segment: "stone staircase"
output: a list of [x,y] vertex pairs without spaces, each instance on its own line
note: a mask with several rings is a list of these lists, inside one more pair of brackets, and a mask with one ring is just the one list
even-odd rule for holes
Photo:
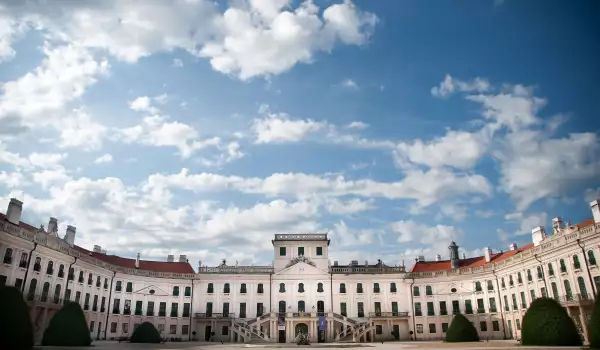
[[335,342],[356,342],[360,341],[360,337],[373,328],[372,322],[370,322],[368,318],[357,318],[353,319],[339,314],[333,313],[334,320],[341,322],[345,326],[343,331],[335,336]]
[[[254,343],[269,342],[270,338],[263,332],[255,326],[248,325],[246,321],[242,319],[233,319],[231,326],[232,331],[236,333],[245,343]],[[254,324],[255,322],[251,322]]]

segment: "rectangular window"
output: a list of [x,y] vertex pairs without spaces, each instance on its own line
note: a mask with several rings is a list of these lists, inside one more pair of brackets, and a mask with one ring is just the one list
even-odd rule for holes
[[323,254],[323,248],[321,247],[316,247],[316,255],[318,256],[322,256]]
[[298,247],[298,254],[296,255],[300,256],[304,256],[304,247]]
[[221,335],[228,335],[229,333],[229,331],[228,326],[222,326],[222,331]]
[[396,293],[397,291],[397,287],[395,282],[391,282],[390,285],[390,292],[392,293]]
[[382,325],[376,325],[376,334],[380,334],[379,335],[383,334],[383,332]]
[[541,291],[541,296],[546,298],[547,296],[548,298],[547,292],[545,287],[541,287],[540,293]]
[[460,313],[459,301],[457,300],[453,300],[452,302],[452,306],[453,314],[457,314]]
[[212,302],[207,302],[206,305],[206,314],[209,318],[210,317],[212,316],[213,306]]
[[162,317],[166,316],[166,302],[160,302],[159,305],[159,316],[163,316]]
[[436,324],[434,323],[430,323],[429,326],[429,333],[431,334],[435,334],[436,332]]
[[432,302],[427,302],[427,312],[428,316],[433,316],[435,315],[434,308],[434,303]]
[[229,304],[228,302],[224,302],[222,308],[223,316],[228,316],[229,314]]
[[465,300],[465,313],[468,314],[472,314],[473,312],[471,300]]
[[365,317],[364,314],[364,306],[363,302],[358,302],[357,305],[358,313],[358,317]]
[[171,306],[172,304],[171,310],[170,317],[178,317],[178,303],[172,303]]
[[426,286],[426,295],[430,296],[433,295],[432,288],[431,286]]
[[480,329],[482,332],[486,332],[487,330],[487,322],[485,321],[480,321]]
[[135,311],[135,315],[142,315],[142,313],[143,301],[136,301]]
[[415,316],[422,316],[421,305],[421,303],[419,302],[415,302],[414,305],[415,312]]
[[413,289],[413,296],[420,296],[420,291],[418,286],[414,286]]
[[120,312],[120,299],[114,299],[113,306],[113,314],[119,314]]
[[448,323],[442,323],[442,332],[445,333],[447,332],[448,327]]
[[398,316],[398,302],[394,301],[393,303],[392,301],[392,310],[393,316]]
[[77,291],[76,294],[75,298],[75,302],[79,303],[80,301],[81,292]]
[[280,247],[279,252],[280,256],[286,256],[286,247]]
[[189,325],[182,325],[182,335],[188,335],[189,333]]
[[530,290],[531,301],[535,300],[536,299],[535,290]]
[[479,298],[476,300],[477,304],[477,313],[483,313],[485,312],[484,301],[482,298]]
[[146,315],[149,316],[154,316],[154,302],[149,301],[147,305],[147,310]]
[[257,292],[258,294],[262,294],[264,293],[263,284],[261,283],[259,283],[257,287]]
[[246,303],[240,303],[240,307],[239,318],[246,318]]
[[494,297],[490,297],[489,300],[489,311],[493,313],[493,312],[497,312],[496,303],[495,304],[495,299]]
[[341,315],[347,317],[347,304],[345,302],[341,302],[340,305],[340,311]]
[[517,319],[516,322],[516,326],[517,330],[521,330],[521,323],[519,319]]
[[520,292],[521,302],[521,304],[522,308],[526,308],[527,307],[527,303],[525,294],[524,292]]
[[170,325],[170,334],[173,335],[177,334],[177,325]]
[[90,322],[90,328],[89,326],[90,332],[91,333],[95,332],[94,331],[94,328],[95,322],[93,321]]
[[127,334],[128,332],[128,328],[129,324],[127,323],[122,323],[122,332],[123,334]]
[[263,303],[257,303],[257,311],[256,316],[258,317],[262,316],[264,312],[264,308]]
[[500,331],[499,322],[500,321],[494,320],[493,319],[492,324],[493,331],[497,332]]
[[423,332],[423,325],[421,324],[416,324],[416,329],[418,334],[422,334]]
[[440,315],[447,315],[447,308],[446,301],[440,301],[439,305],[440,309]]
[[112,322],[111,324],[110,331],[112,333],[116,333],[117,331],[117,324],[116,322]]

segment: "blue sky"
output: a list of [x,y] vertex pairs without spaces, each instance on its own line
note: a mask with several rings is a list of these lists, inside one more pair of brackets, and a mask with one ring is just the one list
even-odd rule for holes
[[58,0],[50,6],[39,0],[0,6],[0,126],[0,197],[4,207],[12,195],[24,200],[24,220],[38,226],[57,216],[63,236],[65,224],[77,225],[77,243],[89,249],[98,243],[110,253],[133,257],[138,252],[146,259],[164,259],[167,254],[187,254],[192,263],[215,264],[224,258],[244,264],[270,264],[273,233],[327,231],[332,239],[331,258],[343,264],[356,259],[410,265],[417,255],[447,256],[447,245],[455,239],[467,256],[481,255],[482,248],[507,249],[510,243],[530,244],[532,228],[543,224],[549,232],[553,216],[576,223],[591,217],[589,201],[600,197],[599,121],[600,77],[597,12],[597,2],[483,0],[426,4],[421,1],[315,1],[311,3],[280,0],[219,2],[216,6],[209,1],[157,1],[140,5],[133,1],[73,2]]

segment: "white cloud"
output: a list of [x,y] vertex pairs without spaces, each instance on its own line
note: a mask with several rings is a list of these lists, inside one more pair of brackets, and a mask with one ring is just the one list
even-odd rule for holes
[[[510,222],[516,222],[519,226],[515,233],[517,235],[525,235],[530,234],[533,229],[539,226],[547,226],[548,216],[546,212],[524,214],[520,212],[505,214],[505,219]],[[548,232],[547,228],[547,233],[551,233],[551,228]]]
[[99,164],[103,164],[112,162],[113,158],[111,154],[106,153],[106,154],[103,155],[99,157],[94,160],[94,163]]
[[600,187],[599,187],[595,189],[591,188],[585,190],[584,198],[588,203],[593,201],[596,200],[600,199]]
[[152,99],[147,96],[140,96],[142,97],[138,97],[132,101],[129,102],[129,108],[135,111],[142,112],[146,112],[151,114],[155,114],[159,112],[158,108],[152,106],[151,104],[151,100]]
[[286,113],[272,113],[267,105],[262,105],[260,111],[261,117],[254,120],[252,124],[252,131],[256,137],[256,143],[272,143],[297,142],[305,138],[310,134],[324,129],[328,124],[311,120],[292,120]]
[[334,198],[326,201],[325,207],[329,213],[339,215],[357,214],[361,212],[368,211],[376,209],[375,205],[373,200],[362,200],[358,198],[355,198],[347,200],[341,200]]
[[363,122],[359,121],[354,121],[345,126],[348,129],[363,130],[369,127],[369,125]]
[[59,147],[64,148],[76,148],[82,151],[92,151],[99,150],[102,146],[104,140],[107,136],[108,129],[104,126],[92,120],[91,116],[83,109],[76,109],[69,115],[58,122],[57,125],[60,129],[60,138]]
[[183,61],[180,59],[175,58],[174,60],[173,58],[173,61],[172,66],[178,68],[180,68],[184,66]]
[[397,234],[397,239],[398,243],[409,243],[409,242],[422,244],[432,248],[435,251],[440,252],[447,251],[448,242],[452,241],[456,241],[463,236],[463,232],[457,227],[442,225],[429,226],[410,220],[394,222],[391,226],[392,231]]
[[343,81],[342,80],[341,86],[352,89],[357,89],[359,88],[356,82],[351,79],[347,79]]
[[464,81],[456,79],[451,76],[447,74],[442,82],[438,86],[431,88],[431,94],[436,97],[446,98],[450,95],[455,92],[484,92],[490,90],[490,85],[488,81],[484,79],[480,78],[476,78],[470,81]]

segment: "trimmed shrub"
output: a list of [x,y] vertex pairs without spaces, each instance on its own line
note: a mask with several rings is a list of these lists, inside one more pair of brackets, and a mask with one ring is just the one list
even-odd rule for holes
[[590,348],[595,349],[600,349],[600,302],[598,302],[598,297],[600,297],[600,293],[596,298],[588,329],[588,333]]
[[548,346],[582,346],[582,340],[580,335],[574,322],[563,307],[555,300],[550,298],[538,298],[533,301],[523,317],[521,336],[521,341],[522,345]]
[[479,337],[477,331],[473,325],[464,315],[460,314],[456,314],[453,318],[451,323],[446,333],[445,342],[475,342],[479,341]]
[[89,346],[92,341],[86,319],[83,311],[79,303],[73,302],[67,302],[52,318],[48,326],[44,332],[42,341],[42,345],[47,346]]
[[135,329],[130,339],[130,343],[161,343],[161,337],[156,327],[152,323],[148,322],[144,322]]
[[0,349],[12,349],[16,350],[31,349],[33,346],[33,328],[27,305],[19,289],[11,286],[2,286],[0,289],[0,316]]

